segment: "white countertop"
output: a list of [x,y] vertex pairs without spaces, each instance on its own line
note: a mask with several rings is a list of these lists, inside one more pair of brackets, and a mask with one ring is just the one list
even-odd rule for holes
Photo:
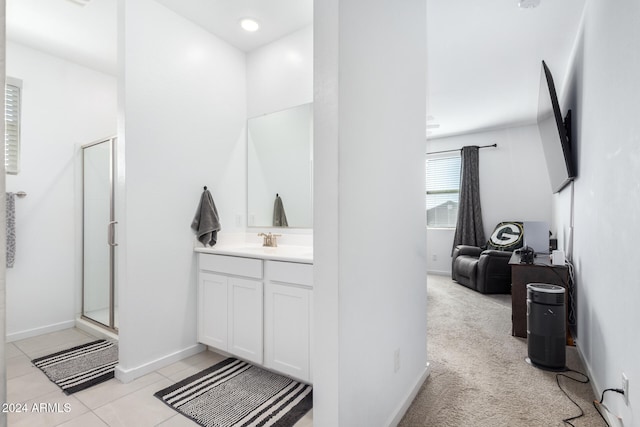
[[251,258],[313,264],[313,246],[279,245],[276,247],[264,247],[259,244],[244,243],[228,244],[221,244],[219,243],[212,247],[194,247],[195,252]]

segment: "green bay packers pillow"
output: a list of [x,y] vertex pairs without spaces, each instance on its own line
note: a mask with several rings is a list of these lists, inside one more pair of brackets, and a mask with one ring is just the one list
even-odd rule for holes
[[500,222],[495,228],[487,243],[487,249],[510,251],[523,247],[523,222],[512,222]]

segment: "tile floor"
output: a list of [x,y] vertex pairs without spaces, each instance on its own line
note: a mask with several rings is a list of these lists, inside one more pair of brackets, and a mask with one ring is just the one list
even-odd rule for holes
[[[99,427],[112,426],[133,427],[156,426],[168,427],[197,426],[195,423],[168,407],[153,395],[157,391],[200,371],[224,359],[226,357],[210,351],[203,352],[165,367],[126,384],[114,379],[74,394],[67,396],[38,369],[31,364],[32,359],[97,339],[83,331],[76,329],[69,329],[6,344],[7,370],[7,403],[27,405],[31,410],[34,404],[50,403],[52,408],[60,408],[59,412],[42,412],[8,413],[8,427],[51,427],[55,426],[74,427]],[[312,410],[297,423],[294,427],[309,427],[313,425]]]

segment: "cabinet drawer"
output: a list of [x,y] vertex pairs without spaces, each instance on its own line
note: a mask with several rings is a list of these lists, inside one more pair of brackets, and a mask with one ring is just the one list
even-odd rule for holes
[[199,254],[199,269],[220,273],[261,279],[263,277],[262,260],[231,256],[204,254]]
[[313,265],[299,263],[272,261],[265,261],[268,277],[272,281],[296,284],[313,287]]

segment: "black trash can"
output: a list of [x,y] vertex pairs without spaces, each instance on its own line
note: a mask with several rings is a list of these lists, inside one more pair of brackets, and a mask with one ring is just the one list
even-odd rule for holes
[[556,285],[537,283],[529,283],[527,287],[527,324],[528,358],[533,365],[543,369],[558,371],[566,369],[566,323],[565,288]]

